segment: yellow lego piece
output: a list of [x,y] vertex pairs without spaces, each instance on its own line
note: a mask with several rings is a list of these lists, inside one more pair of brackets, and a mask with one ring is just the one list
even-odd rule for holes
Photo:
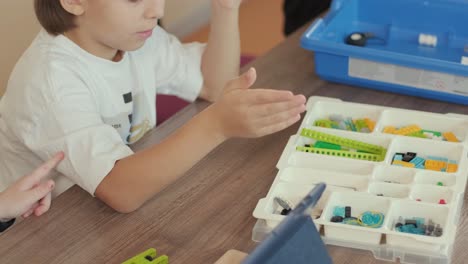
[[444,138],[448,141],[453,142],[459,142],[459,141],[455,135],[451,132],[446,132],[442,134]]
[[391,163],[394,165],[400,165],[405,167],[414,168],[415,166],[415,164],[413,163],[397,160],[395,160]]
[[383,133],[394,134],[394,133],[396,130],[396,128],[392,126],[386,126],[385,128],[384,126]]
[[429,170],[441,171],[443,169],[447,168],[447,163],[443,161],[435,160],[426,160],[424,166],[425,164],[425,168]]
[[447,167],[447,172],[456,172],[458,169],[458,165],[456,164],[449,163]]
[[365,123],[371,132],[372,131],[373,131],[375,127],[375,122],[372,120],[368,118],[364,118]]
[[394,134],[401,135],[406,135],[418,132],[422,130],[419,126],[415,125],[411,125],[409,126],[403,127],[395,131]]

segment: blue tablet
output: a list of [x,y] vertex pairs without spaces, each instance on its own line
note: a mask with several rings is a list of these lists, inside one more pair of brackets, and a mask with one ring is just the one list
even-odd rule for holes
[[326,187],[325,183],[319,183],[287,216],[254,250],[242,263],[245,264],[282,264],[286,263],[303,264],[332,264],[332,261],[311,217],[311,211],[320,198]]

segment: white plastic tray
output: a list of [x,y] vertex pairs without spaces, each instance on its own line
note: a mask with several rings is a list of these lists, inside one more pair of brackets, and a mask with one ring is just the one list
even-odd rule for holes
[[[454,242],[468,175],[468,116],[453,114],[440,114],[345,102],[338,99],[322,97],[310,97],[307,104],[307,113],[297,133],[291,137],[277,164],[279,171],[266,197],[259,201],[252,215],[259,219],[253,231],[253,240],[260,241],[285,217],[279,214],[280,210],[273,198],[278,196],[290,201],[294,205],[319,182],[327,182],[327,189],[312,214],[316,225],[320,232],[325,243],[347,247],[371,250],[376,258],[394,261],[398,258],[401,263],[450,263],[452,249]],[[379,162],[351,159],[297,151],[295,147],[314,142],[314,140],[300,136],[300,131],[304,128],[378,145],[387,149],[385,159]],[[420,156],[441,156],[457,162],[458,170],[452,173],[413,168],[400,167],[391,164],[395,152],[415,152]],[[353,216],[369,210],[382,212],[386,216],[383,225],[379,228],[370,228],[329,222],[335,206],[351,206]],[[369,118],[376,122],[374,130],[369,133],[365,133],[318,127],[313,126],[315,120],[327,118],[334,113],[355,119]],[[443,227],[443,236],[437,237],[412,234],[399,232],[394,229],[395,224],[399,217],[407,218],[418,217],[429,219]],[[387,126],[403,127],[408,125],[417,125],[426,130],[454,133],[461,142],[451,142],[387,134],[381,131]],[[444,199],[447,204],[439,204],[440,199]],[[440,181],[444,186],[437,186]]]

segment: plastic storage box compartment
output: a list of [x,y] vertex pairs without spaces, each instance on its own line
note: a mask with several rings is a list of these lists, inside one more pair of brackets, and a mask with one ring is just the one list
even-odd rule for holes
[[[315,70],[320,77],[326,80],[370,88],[468,105],[468,66],[461,63],[463,57],[468,57],[468,15],[468,2],[463,0],[334,0],[329,12],[325,17],[314,22],[302,37],[301,42],[302,47],[315,52]],[[368,32],[374,34],[375,38],[369,39],[364,47],[345,44],[345,37],[354,32]],[[419,34],[431,35],[437,37],[437,45],[433,47],[419,44]]]

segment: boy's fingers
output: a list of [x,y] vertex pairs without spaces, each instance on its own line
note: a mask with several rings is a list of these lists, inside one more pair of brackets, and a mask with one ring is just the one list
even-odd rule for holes
[[298,107],[302,109],[300,112],[301,113],[305,111],[305,106],[303,100],[303,96],[295,96],[293,100],[272,103],[268,104],[264,104],[256,105],[252,106],[252,112],[254,112],[257,116],[264,117],[270,116],[276,113],[287,111]]
[[275,113],[257,120],[258,124],[263,127],[273,125],[278,123],[282,123],[289,120],[294,119],[295,119],[297,115],[299,115],[305,111],[305,107],[302,105],[289,109],[285,110],[287,111],[277,112]]
[[288,101],[294,100],[294,96],[292,92],[288,91],[281,90],[261,89],[252,89],[254,90],[249,90],[247,94],[247,99],[250,104],[264,104],[277,102]]
[[39,201],[39,206],[34,210],[34,214],[37,216],[40,216],[46,212],[50,209],[51,201],[51,193],[48,193],[44,198]]
[[37,203],[35,204],[29,209],[24,213],[22,215],[23,218],[27,218],[28,217],[33,213],[35,209],[38,205]]
[[227,87],[228,90],[237,89],[247,89],[251,87],[256,80],[256,71],[254,68],[250,68],[249,70],[238,77],[228,82]]
[[263,127],[259,132],[260,136],[272,134],[276,132],[280,131],[290,126],[300,120],[301,116],[300,115],[296,115],[296,116],[292,118],[287,120],[280,123],[276,123],[269,126]]
[[64,157],[64,153],[63,152],[59,152],[52,158],[46,162],[29,175],[23,178],[22,183],[22,187],[26,189],[32,188],[34,185],[38,183],[43,179],[62,161]]

